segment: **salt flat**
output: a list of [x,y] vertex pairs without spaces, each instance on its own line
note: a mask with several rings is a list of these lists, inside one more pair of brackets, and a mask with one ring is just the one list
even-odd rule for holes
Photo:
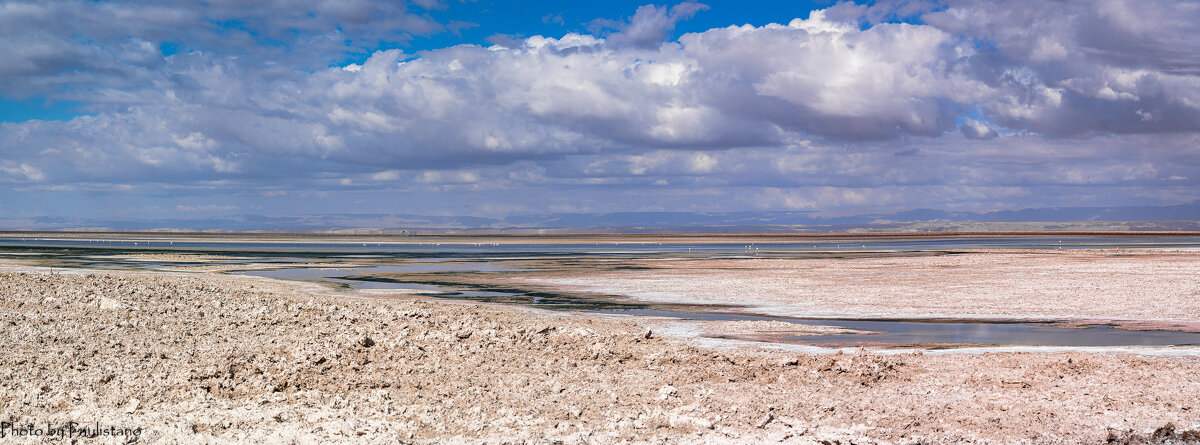
[[974,250],[956,254],[802,259],[750,258],[728,259],[680,259],[673,261],[628,261],[621,270],[582,267],[567,271],[523,276],[522,282],[562,291],[603,294],[643,302],[697,304],[742,305],[755,312],[799,317],[950,318],[976,318],[1033,320],[1060,319],[1115,321],[1131,327],[1169,327],[1192,330],[1200,329],[1200,252],[1156,250]]
[[325,287],[218,274],[79,270],[52,274],[49,269],[9,266],[0,276],[0,412],[14,422],[88,422],[141,427],[143,443],[267,442],[414,443],[541,443],[561,440],[565,443],[709,443],[932,442],[1040,443],[1128,441],[1159,434],[1160,438],[1196,439],[1200,425],[1200,359],[1100,353],[877,354],[869,352],[815,355],[750,347],[716,350],[657,334],[634,318],[571,315],[519,308],[414,300],[402,295],[332,291]]

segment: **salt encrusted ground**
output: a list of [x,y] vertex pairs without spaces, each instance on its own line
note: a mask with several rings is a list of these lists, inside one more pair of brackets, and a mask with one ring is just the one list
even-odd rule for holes
[[605,443],[622,442],[793,443],[1036,442],[1040,443],[1129,441],[1138,435],[1196,439],[1200,414],[1200,360],[1193,357],[1156,357],[1085,353],[922,355],[808,355],[776,350],[711,350],[653,334],[634,322],[482,306],[360,297],[315,287],[217,275],[128,272],[49,274],[40,270],[0,272],[0,420],[41,423],[73,421],[145,428],[141,438],[145,443],[262,442],[291,443],[445,443]]
[[1098,251],[1041,250],[1037,251],[979,251],[952,255],[861,258],[690,260],[628,262],[623,270],[598,270],[581,267],[577,271],[528,275],[522,283],[563,291],[612,295],[643,302],[745,305],[760,313],[807,317],[916,317],[1127,320],[1133,326],[1178,325],[1200,330],[1200,252],[1174,251]]

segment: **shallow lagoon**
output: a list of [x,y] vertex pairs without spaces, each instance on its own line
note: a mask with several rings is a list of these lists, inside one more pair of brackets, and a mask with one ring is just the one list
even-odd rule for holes
[[[162,269],[208,263],[232,265],[238,274],[319,282],[357,289],[398,289],[430,297],[533,306],[554,310],[588,311],[691,320],[758,320],[841,327],[871,334],[805,335],[777,337],[771,341],[834,346],[861,345],[888,346],[935,345],[1153,346],[1200,345],[1200,333],[1159,330],[1125,330],[1103,325],[1062,327],[1043,322],[1008,322],[957,320],[867,320],[786,318],[731,311],[745,308],[642,304],[568,295],[557,295],[455,282],[456,274],[513,274],[581,259],[714,258],[804,258],[947,254],[983,249],[1200,249],[1200,238],[1190,237],[1037,237],[966,238],[752,243],[624,242],[570,243],[498,243],[270,241],[260,242],[215,238],[211,240],[162,237],[131,239],[106,239],[23,237],[0,237],[0,255],[43,258],[65,267]],[[149,254],[201,254],[228,258],[199,261],[151,261],[120,257]],[[428,274],[438,279],[409,282],[388,278],[397,274]]]

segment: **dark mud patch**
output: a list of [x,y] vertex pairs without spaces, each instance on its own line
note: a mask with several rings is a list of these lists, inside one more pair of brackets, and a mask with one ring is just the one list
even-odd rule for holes
[[438,287],[442,290],[414,293],[415,295],[490,303],[524,305],[553,310],[576,311],[627,311],[654,310],[682,314],[707,311],[737,309],[733,307],[723,306],[719,307],[695,305],[648,304],[640,303],[622,302],[612,297],[555,292],[551,292],[531,287],[522,287],[489,283],[469,279],[470,275],[481,276],[494,276],[494,273],[463,274],[442,274],[414,274],[401,277],[386,277],[371,275],[353,275],[336,277],[341,280],[381,283],[391,283],[401,286],[408,284],[415,284]]

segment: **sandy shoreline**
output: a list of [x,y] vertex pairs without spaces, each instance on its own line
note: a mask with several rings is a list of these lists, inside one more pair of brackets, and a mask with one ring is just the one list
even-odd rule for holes
[[15,422],[92,422],[143,427],[146,443],[246,442],[364,442],[610,443],[614,442],[729,443],[852,441],[856,443],[935,442],[1093,442],[1147,435],[1173,422],[1177,438],[1200,426],[1200,360],[1193,357],[1154,357],[1088,353],[935,355],[811,355],[775,350],[712,350],[652,334],[634,321],[579,317],[520,309],[375,298],[352,298],[319,287],[209,274],[173,274],[112,271],[53,275],[4,271],[0,275],[0,413]]

